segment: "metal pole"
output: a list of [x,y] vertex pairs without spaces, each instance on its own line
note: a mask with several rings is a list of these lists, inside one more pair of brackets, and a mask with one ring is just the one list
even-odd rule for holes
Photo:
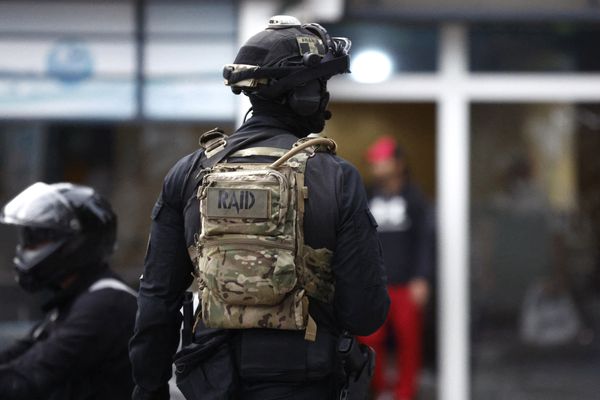
[[136,109],[135,116],[137,120],[143,120],[145,116],[145,104],[144,100],[145,86],[145,53],[146,37],[145,33],[146,29],[146,20],[145,16],[146,8],[146,0],[135,0],[134,3],[135,11],[134,16],[135,28],[134,40],[136,52],[135,91],[135,99]]
[[468,257],[469,251],[468,240],[469,200],[469,144],[468,99],[464,92],[467,78],[467,47],[465,27],[459,24],[445,24],[441,30],[440,61],[440,71],[442,87],[437,109],[437,134],[439,213],[438,221],[439,231],[438,251],[439,257],[439,347],[440,351],[439,364],[440,375],[439,379],[438,396],[439,400],[469,400],[469,316]]

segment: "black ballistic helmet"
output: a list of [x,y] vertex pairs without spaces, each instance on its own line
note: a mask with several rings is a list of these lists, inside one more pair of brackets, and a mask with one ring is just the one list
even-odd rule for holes
[[223,71],[225,83],[236,94],[242,93],[262,99],[282,103],[287,102],[298,115],[310,115],[323,107],[323,97],[328,96],[324,89],[324,83],[334,75],[349,72],[349,51],[352,44],[348,38],[331,37],[321,25],[315,23],[301,24],[296,18],[289,16],[275,16],[270,19],[268,28],[250,38],[240,49],[233,64],[226,64]]
[[109,203],[91,188],[67,183],[48,184],[37,182],[26,189],[5,205],[0,214],[0,222],[17,226],[19,233],[19,242],[16,248],[14,263],[19,284],[28,291],[36,291],[44,287],[59,288],[62,281],[71,274],[84,274],[102,265],[113,252],[115,247],[117,219]]

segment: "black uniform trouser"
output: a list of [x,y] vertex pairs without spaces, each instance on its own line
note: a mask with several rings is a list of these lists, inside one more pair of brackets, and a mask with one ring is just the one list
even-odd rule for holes
[[243,380],[240,384],[239,398],[245,400],[327,400],[336,398],[336,393],[333,379],[329,378],[321,381],[311,381],[299,383],[249,382]]

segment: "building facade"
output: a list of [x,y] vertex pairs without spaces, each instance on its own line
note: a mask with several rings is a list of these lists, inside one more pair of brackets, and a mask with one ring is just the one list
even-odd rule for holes
[[[221,84],[221,66],[233,59],[238,44],[265,26],[268,16],[283,13],[297,14],[303,21],[319,21],[333,33],[353,39],[353,77],[335,77],[330,83],[333,117],[324,133],[338,140],[341,154],[365,171],[362,151],[380,134],[394,135],[407,151],[417,180],[437,208],[439,232],[437,289],[437,396],[440,400],[493,399],[593,399],[600,390],[595,374],[600,364],[600,168],[596,154],[600,149],[600,11],[596,2],[567,0],[482,2],[473,0],[369,1],[365,0],[293,1],[70,1],[0,1],[0,200],[4,202],[33,181],[74,181],[93,185],[111,198],[120,217],[119,249],[114,263],[133,281],[139,277],[149,224],[148,216],[165,173],[177,158],[196,149],[199,134],[217,125],[231,131],[239,124],[248,105]],[[18,307],[2,307],[3,320],[32,319],[34,306],[18,295],[11,278],[12,230],[0,226],[0,291],[7,299],[18,299]]]

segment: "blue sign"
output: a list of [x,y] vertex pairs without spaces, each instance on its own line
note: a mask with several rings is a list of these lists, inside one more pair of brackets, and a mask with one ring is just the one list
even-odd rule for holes
[[93,75],[93,59],[91,51],[83,41],[69,38],[71,39],[61,39],[52,47],[48,55],[47,62],[47,71],[48,75],[66,84],[74,84],[89,78]]

